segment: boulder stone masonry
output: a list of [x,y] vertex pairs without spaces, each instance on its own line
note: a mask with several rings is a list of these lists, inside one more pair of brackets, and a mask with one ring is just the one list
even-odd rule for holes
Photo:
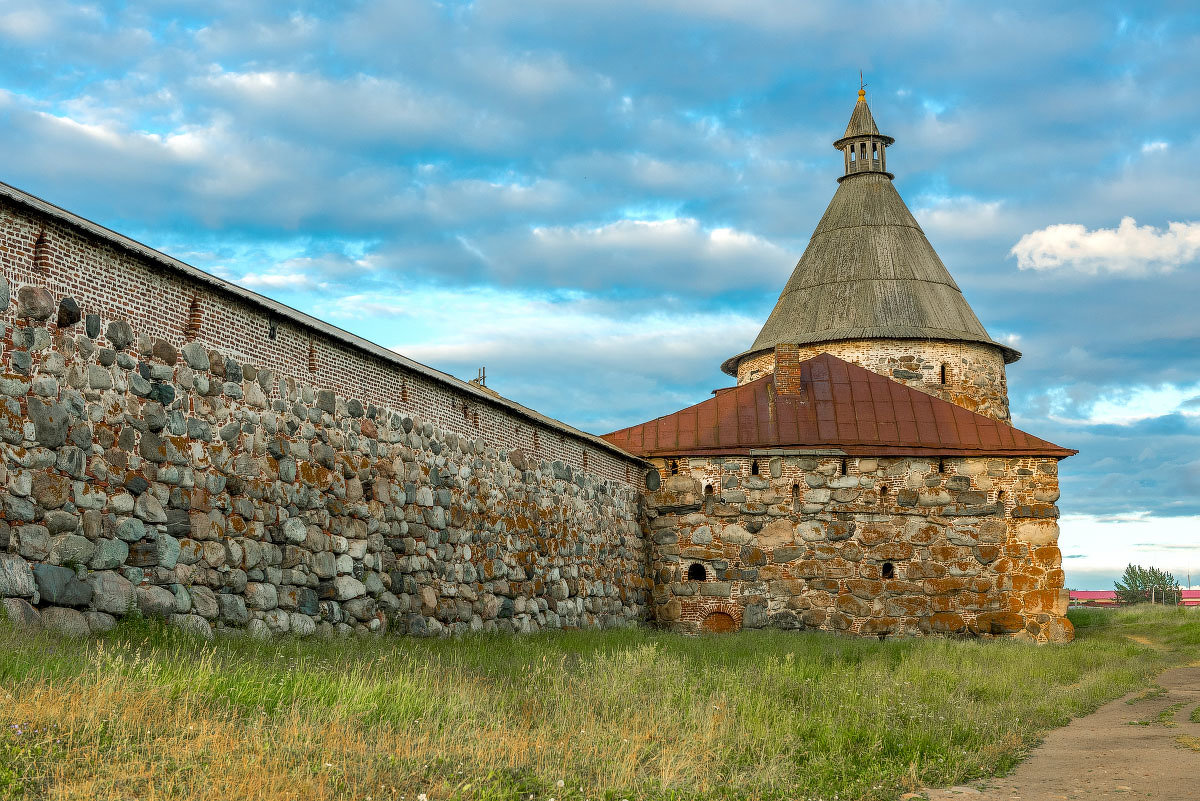
[[1072,638],[1057,537],[1057,462],[1053,459],[1023,458],[949,459],[780,456],[765,458],[691,458],[645,499],[652,542],[655,616],[681,631],[698,631],[731,617],[734,628],[824,629],[880,637],[930,634],[991,636],[1058,642]]
[[[394,631],[425,635],[628,625],[647,617],[648,560],[638,515],[640,483],[647,464],[599,440],[443,377],[397,365],[291,320],[271,320],[250,302],[151,263],[143,254],[104,243],[19,203],[0,204],[2,353],[0,371],[0,591],[9,621],[78,635],[106,631],[130,611],[157,617],[203,636],[220,629],[303,636]],[[49,276],[33,271],[30,249],[41,230],[55,247]],[[197,306],[209,313],[202,327],[207,336],[186,341],[181,319]],[[304,360],[290,357],[299,340]],[[250,337],[248,323],[264,323]]]

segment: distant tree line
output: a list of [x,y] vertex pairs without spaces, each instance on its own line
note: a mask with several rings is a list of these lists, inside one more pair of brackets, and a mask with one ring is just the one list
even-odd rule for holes
[[1120,580],[1114,583],[1119,602],[1125,604],[1143,603],[1148,602],[1176,605],[1180,603],[1182,590],[1179,584],[1170,572],[1153,567],[1143,567],[1139,565],[1129,564]]

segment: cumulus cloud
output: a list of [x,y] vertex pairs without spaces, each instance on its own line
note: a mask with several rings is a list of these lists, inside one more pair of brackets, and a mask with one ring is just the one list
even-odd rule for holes
[[1001,200],[986,201],[972,196],[925,195],[918,198],[918,203],[913,210],[914,216],[928,233],[937,233],[952,236],[971,235],[995,226],[1003,205]]
[[460,289],[422,285],[382,293],[343,296],[321,304],[315,310],[327,320],[353,326],[406,356],[466,378],[474,378],[477,367],[486,366],[491,386],[513,399],[593,432],[603,433],[702,401],[711,389],[729,382],[717,369],[722,360],[753,339],[760,322],[734,312],[673,311],[634,302],[605,300],[586,293],[512,290],[481,286]]
[[1141,385],[1127,385],[1114,388],[1098,396],[1088,398],[1082,402],[1063,393],[1058,394],[1052,407],[1055,418],[1067,422],[1090,425],[1126,425],[1174,414],[1197,415],[1190,407],[1200,391],[1200,383],[1181,385],[1167,383],[1155,386]]
[[1081,224],[1056,224],[1024,235],[1009,252],[1017,258],[1019,270],[1038,270],[1073,269],[1086,274],[1117,273],[1137,275],[1153,272],[1167,272],[1194,261],[1200,253],[1200,222],[1170,222],[1165,230],[1151,226],[1138,226],[1133,218],[1127,216],[1114,228],[1089,230]]

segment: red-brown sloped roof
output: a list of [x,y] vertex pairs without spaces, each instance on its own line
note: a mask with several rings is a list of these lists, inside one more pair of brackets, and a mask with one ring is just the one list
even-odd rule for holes
[[1077,453],[946,401],[924,393],[825,353],[800,363],[800,392],[793,394],[779,393],[773,375],[715,393],[714,397],[670,415],[604,435],[603,439],[629,452],[643,457],[685,455],[731,455],[769,449],[837,449],[849,455],[974,455],[1066,457]]

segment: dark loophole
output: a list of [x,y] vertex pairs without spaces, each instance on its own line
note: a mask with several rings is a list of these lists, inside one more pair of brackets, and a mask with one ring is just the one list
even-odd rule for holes
[[687,574],[687,581],[702,581],[706,580],[706,571],[703,565],[697,563],[693,563],[688,567]]
[[751,474],[756,476],[759,475],[759,464],[757,460],[752,460],[751,465]]
[[895,567],[893,563],[889,562],[885,562],[882,567],[882,578],[887,579],[893,579],[895,576]]

